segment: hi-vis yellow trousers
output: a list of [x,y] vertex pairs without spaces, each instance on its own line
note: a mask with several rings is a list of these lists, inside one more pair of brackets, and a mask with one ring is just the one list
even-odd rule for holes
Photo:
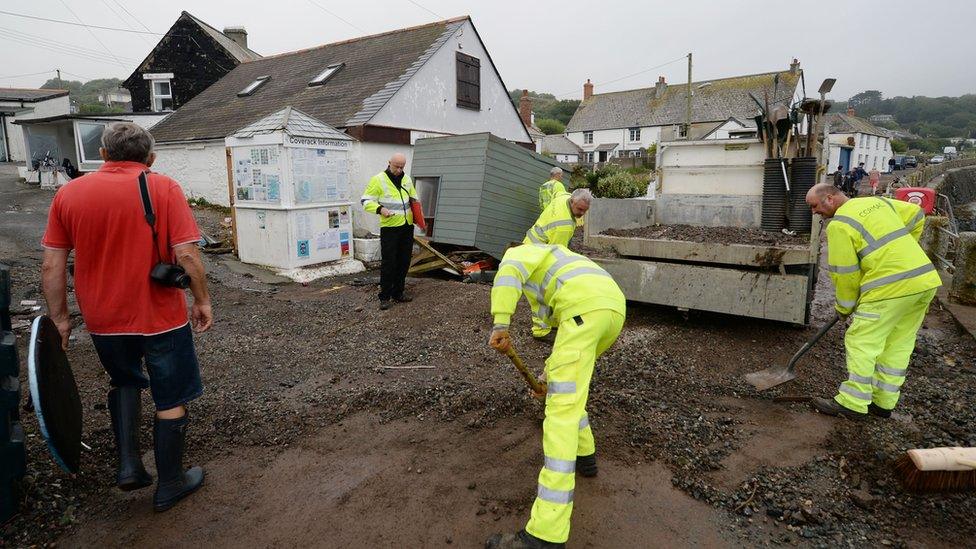
[[589,387],[596,359],[615,342],[624,324],[624,315],[611,310],[597,310],[563,320],[559,326],[552,353],[546,361],[547,391],[543,432],[544,466],[538,477],[538,491],[526,530],[535,537],[554,543],[564,543],[569,536],[575,481],[576,457],[595,453],[595,445],[586,410]]
[[895,407],[900,397],[900,388],[904,382],[911,355],[914,349],[917,332],[923,321],[936,289],[931,289],[911,295],[858,304],[853,314],[853,321],[845,334],[845,344],[849,377],[841,385],[834,401],[853,411],[865,413],[872,402],[879,407],[890,411]]

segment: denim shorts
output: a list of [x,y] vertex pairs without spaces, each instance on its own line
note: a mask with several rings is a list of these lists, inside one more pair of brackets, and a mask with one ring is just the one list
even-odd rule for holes
[[[100,361],[111,379],[111,385],[115,387],[134,386],[141,388],[150,387],[156,410],[165,410],[185,404],[201,396],[203,389],[191,329],[189,323],[182,327],[160,334],[148,336],[138,335],[91,335]],[[143,359],[148,376],[143,371]]]

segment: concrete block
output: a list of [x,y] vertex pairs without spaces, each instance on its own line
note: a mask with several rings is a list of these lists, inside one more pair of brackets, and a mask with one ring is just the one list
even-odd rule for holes
[[959,236],[954,264],[955,268],[949,294],[951,299],[958,303],[969,305],[976,305],[976,232],[961,232]]
[[951,237],[941,229],[949,229],[949,221],[947,217],[941,216],[926,216],[924,229],[919,242],[921,246],[932,262],[941,268],[936,255],[946,257],[949,247]]
[[664,193],[657,197],[658,206],[656,216],[659,224],[682,224],[713,227],[717,226],[760,227],[762,199],[761,195],[719,195],[673,194]]

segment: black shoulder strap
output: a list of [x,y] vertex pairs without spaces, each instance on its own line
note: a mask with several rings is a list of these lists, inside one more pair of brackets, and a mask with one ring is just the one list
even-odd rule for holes
[[153,210],[149,193],[147,176],[146,172],[141,172],[139,176],[139,181],[141,197],[143,205],[145,218],[152,230],[154,239],[156,235],[155,222],[156,218]]

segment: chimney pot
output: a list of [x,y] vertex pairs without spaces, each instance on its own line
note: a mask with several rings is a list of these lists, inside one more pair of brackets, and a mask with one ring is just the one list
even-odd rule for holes
[[583,89],[583,100],[589,99],[593,94],[593,85],[588,78],[585,84],[584,82]]
[[244,26],[234,26],[230,27],[225,27],[222,33],[229,38],[242,47],[247,48],[247,33]]
[[662,97],[665,92],[667,88],[667,84],[664,76],[659,76],[658,80],[655,86],[655,97]]
[[800,67],[800,63],[797,58],[793,58],[793,59],[790,65],[790,72],[791,74],[795,74],[799,71]]

